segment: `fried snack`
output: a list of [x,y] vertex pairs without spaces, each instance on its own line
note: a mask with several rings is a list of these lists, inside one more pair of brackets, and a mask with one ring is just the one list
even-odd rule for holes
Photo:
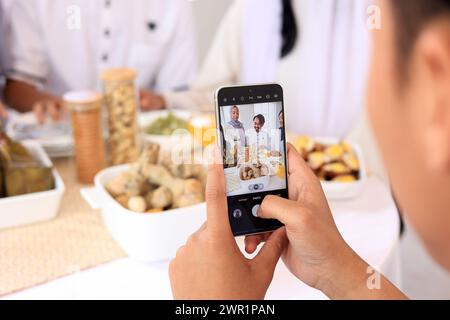
[[128,204],[128,209],[135,212],[142,213],[146,211],[147,209],[147,207],[146,202],[144,198],[140,196],[136,196],[138,197],[133,197],[129,199]]
[[324,153],[322,152],[314,152],[308,155],[308,163],[311,169],[316,170],[320,169],[327,161],[327,159]]
[[111,195],[126,208],[136,212],[146,212],[153,213],[160,212],[165,209],[174,208],[179,208],[193,205],[204,201],[204,193],[206,181],[206,172],[202,165],[174,165],[166,159],[160,159],[160,150],[159,145],[151,144],[145,147],[137,162],[133,164],[127,172],[118,176],[109,183],[106,188]]
[[344,153],[344,150],[341,145],[331,145],[325,149],[325,154],[331,163],[332,162],[337,161],[341,159]]
[[149,208],[159,209],[163,209],[171,206],[173,202],[173,196],[171,191],[167,188],[163,186],[152,192],[149,192],[146,197],[146,201]]
[[157,214],[163,212],[163,209],[151,209],[149,210],[148,210],[144,213],[149,214]]
[[304,136],[297,138],[294,143],[294,145],[299,152],[304,156],[305,156],[314,149],[315,145],[314,140],[309,137],[305,136]]
[[[350,143],[343,141],[337,144],[328,145],[318,142],[314,142],[314,140],[308,137],[299,137],[296,141],[295,145],[304,158],[307,163],[321,181],[328,181],[344,183],[351,183],[359,180],[360,174],[360,162]],[[307,152],[306,149],[312,149]],[[313,144],[313,148],[311,148],[311,144]]]
[[128,196],[124,195],[120,195],[120,196],[115,197],[115,200],[123,207],[127,209],[128,209],[128,202],[130,198]]
[[359,161],[356,156],[351,150],[350,153],[348,153],[344,154],[343,158],[342,158],[345,165],[353,171],[359,171],[360,167]]
[[117,197],[126,193],[126,187],[131,177],[129,172],[124,172],[115,177],[106,185],[106,189],[113,197]]
[[328,164],[323,167],[323,171],[325,175],[325,179],[328,180],[332,180],[336,177],[342,175],[351,173],[351,170],[342,163],[331,163],[333,164]]
[[331,181],[335,182],[348,183],[355,182],[357,180],[354,175],[342,175],[336,177]]

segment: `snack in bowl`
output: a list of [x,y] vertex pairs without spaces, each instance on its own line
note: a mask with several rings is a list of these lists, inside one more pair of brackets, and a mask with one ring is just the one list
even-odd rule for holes
[[203,165],[189,165],[173,163],[168,155],[157,143],[147,145],[136,163],[117,166],[107,168],[98,173],[95,179],[95,187],[82,189],[81,194],[91,207],[101,209],[102,217],[106,227],[120,247],[133,259],[147,262],[162,261],[173,258],[180,246],[186,243],[189,236],[201,227],[206,219],[206,204],[204,200],[204,189],[206,178],[206,170]]
[[301,154],[309,166],[322,181],[345,183],[352,183],[357,181],[360,179],[361,171],[360,161],[354,149],[351,144],[345,141],[342,141],[334,143],[323,143],[323,141],[316,141],[309,137],[300,137],[295,140],[294,145]]
[[168,155],[163,155],[158,144],[148,144],[144,149],[137,162],[131,165],[128,170],[118,175],[114,178],[106,185],[106,189],[114,199],[124,207],[129,210],[140,213],[158,213],[166,210],[187,207],[204,202],[204,192],[206,177],[206,173],[204,167],[198,164],[174,164],[170,159]]

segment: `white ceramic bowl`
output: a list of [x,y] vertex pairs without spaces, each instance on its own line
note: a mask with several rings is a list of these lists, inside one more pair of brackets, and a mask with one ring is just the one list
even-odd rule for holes
[[124,208],[106,191],[105,186],[111,179],[128,169],[129,165],[123,165],[106,169],[97,174],[95,178],[95,188],[87,189],[83,189],[81,192],[83,196],[92,207],[101,209],[103,219],[107,228],[115,240],[126,253],[133,259],[146,262],[150,262],[161,261],[173,258],[180,247],[185,244],[189,236],[200,228],[202,224],[206,221],[206,207],[205,203],[190,207],[166,211],[156,214],[142,214],[133,212]]
[[[24,195],[5,198],[0,199],[0,229],[14,227],[49,220],[55,218],[58,213],[60,205],[65,189],[63,181],[57,171],[53,169],[53,174],[55,182],[55,188],[52,190]],[[45,166],[52,167],[52,163],[41,145],[34,141],[24,141],[22,143],[36,159],[39,159]]]

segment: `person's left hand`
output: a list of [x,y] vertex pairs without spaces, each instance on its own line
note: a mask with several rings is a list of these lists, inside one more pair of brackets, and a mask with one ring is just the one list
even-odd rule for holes
[[241,299],[246,300],[263,299],[272,280],[276,265],[284,249],[287,240],[284,227],[278,230],[272,234],[255,258],[247,259],[241,252],[233,236],[229,222],[224,180],[223,165],[219,164],[213,164],[209,166],[206,191],[207,213],[207,222],[194,234],[190,237],[186,245],[179,250],[175,259],[171,262],[169,271],[174,299]]
[[165,103],[163,96],[155,94],[155,93],[141,88],[140,92],[139,97],[141,109],[144,111],[158,110],[166,108]]

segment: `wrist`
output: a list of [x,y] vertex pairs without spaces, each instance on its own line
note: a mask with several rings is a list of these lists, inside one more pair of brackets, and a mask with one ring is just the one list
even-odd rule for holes
[[364,290],[367,281],[369,265],[362,259],[345,243],[344,247],[339,251],[334,260],[330,265],[328,274],[319,284],[318,289],[331,299],[356,299],[360,298],[358,293]]

